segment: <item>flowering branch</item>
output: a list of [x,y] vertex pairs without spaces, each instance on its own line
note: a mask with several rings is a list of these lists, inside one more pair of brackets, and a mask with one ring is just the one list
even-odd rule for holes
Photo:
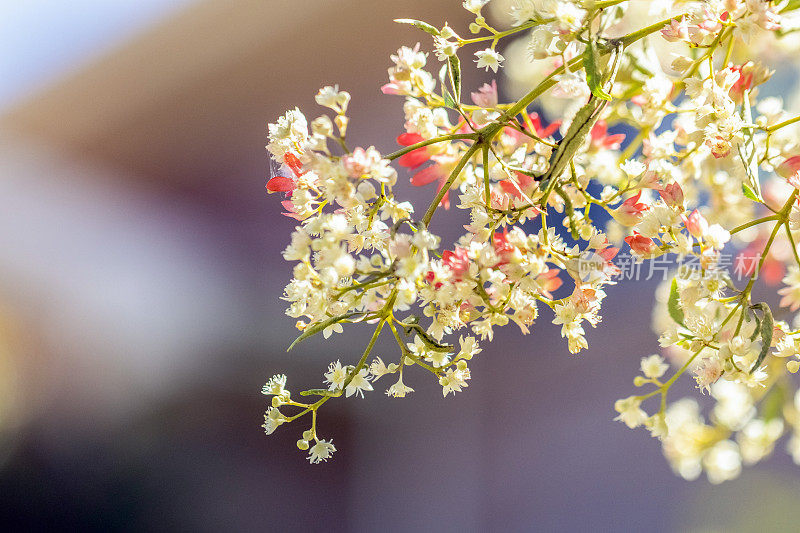
[[[397,50],[383,93],[402,96],[405,119],[398,150],[384,156],[374,147],[349,149],[346,139],[350,95],[333,85],[320,90],[315,101],[332,112],[310,121],[296,108],[269,125],[269,152],[283,169],[267,183],[268,192],[284,194],[283,213],[299,222],[283,257],[296,264],[284,297],[301,333],[293,345],[319,332],[327,339],[353,323],[371,323],[375,328],[368,346],[354,364],[332,361],[324,375],[325,387],[299,393],[320,398],[311,403],[293,401],[284,375],[275,375],[261,391],[273,398],[263,426],[268,433],[311,412],[311,426],[297,443],[313,463],[327,460],[337,448],[317,435],[317,410],[333,397],[365,396],[383,376],[397,375],[385,393],[395,398],[411,394],[404,368],[418,366],[437,379],[444,396],[464,390],[471,378],[468,361],[482,351],[477,341],[491,341],[497,329],[512,322],[528,334],[545,308],[573,354],[588,348],[585,325],[598,326],[606,287],[622,277],[626,250],[629,268],[693,261],[665,279],[655,322],[663,352],[643,358],[634,385],[653,389],[615,402],[618,419],[633,428],[644,424],[659,441],[676,473],[692,479],[704,471],[714,483],[735,477],[742,465],[768,456],[788,425],[794,429],[789,448],[800,463],[800,400],[773,402],[773,387],[794,388],[790,375],[800,370],[800,331],[779,318],[800,310],[800,208],[797,201],[800,188],[800,117],[791,118],[778,99],[757,97],[773,72],[759,60],[740,60],[736,42],[781,44],[782,28],[791,28],[798,6],[749,1],[682,2],[678,11],[668,1],[636,6],[623,0],[516,0],[510,28],[494,28],[481,13],[488,0],[465,0],[462,5],[475,16],[466,39],[447,25],[440,28],[418,20],[401,19],[431,36],[434,56],[442,63],[438,78],[425,69],[429,58],[418,45]],[[462,67],[465,48],[489,46],[474,52],[476,67],[504,73],[524,88],[513,101],[501,104],[495,80],[470,93],[471,103],[462,102]],[[455,206],[469,218],[465,233],[447,249],[430,229],[436,210]],[[412,186],[438,185],[421,219],[414,219],[415,206],[397,197],[398,169],[409,170]],[[715,399],[707,421],[693,397],[668,403],[671,386],[691,371],[698,387]],[[391,330],[400,352],[390,364],[371,354],[384,325]],[[756,281],[776,282],[784,274],[779,302],[751,302]],[[513,57],[513,46],[497,51],[501,40],[527,39],[525,57]],[[658,47],[665,39],[680,51],[667,67]],[[659,409],[648,416],[641,404],[658,395]],[[736,264],[724,264],[725,250],[740,249]],[[737,273],[748,276],[740,291],[732,279]],[[659,20],[641,28],[636,20]]]

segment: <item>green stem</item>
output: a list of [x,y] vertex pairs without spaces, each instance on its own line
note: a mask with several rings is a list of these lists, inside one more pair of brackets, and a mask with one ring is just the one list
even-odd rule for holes
[[449,176],[445,183],[442,185],[433,201],[427,210],[422,220],[423,224],[427,227],[429,224],[432,217],[445,194],[446,194],[466,164],[477,151],[481,147],[482,143],[476,142],[467,150]]
[[620,40],[624,47],[627,47],[631,44],[653,33],[662,29],[673,20],[678,20],[688,14],[682,12],[681,14],[662,20],[623,37]]
[[753,226],[766,222],[779,219],[779,215],[771,215],[769,216],[750,221],[734,228],[730,232],[731,236],[732,235]]
[[385,159],[392,160],[396,159],[412,151],[422,147],[441,142],[453,140],[472,140],[476,139],[478,135],[475,133],[468,133],[466,134],[449,134],[422,141],[409,146],[392,153],[385,156]]
[[779,221],[775,226],[766,244],[762,255],[755,271],[745,290],[747,293],[751,289],[755,279],[761,270],[773,242],[782,225],[787,223],[789,214],[791,210],[792,206],[798,195],[798,190],[795,188],[789,198],[777,215]]
[[619,4],[627,0],[596,0],[592,6],[596,9],[602,9],[614,6]]
[[488,144],[483,147],[482,152],[484,180],[484,191],[486,204],[487,208],[491,208],[490,182],[489,173],[489,146]]
[[[395,338],[403,356],[408,358],[416,364],[429,371],[438,377],[442,373],[442,369],[437,369],[421,360],[420,358],[409,352],[399,335],[393,323],[390,320],[389,325],[391,330]],[[401,359],[401,367],[403,363]]]
[[547,21],[529,21],[517,27],[501,32],[496,33],[491,36],[473,38],[471,39],[458,39],[459,46],[490,40],[496,41],[502,38],[527,29],[537,25],[545,23]]
[[375,330],[362,356],[343,384],[341,389],[343,390],[348,386],[363,367],[375,344],[381,331],[387,320],[385,316],[381,320]]
[[791,119],[789,119],[769,127],[765,128],[765,132],[771,133],[784,127],[800,121],[800,115]]
[[791,232],[788,222],[784,224],[787,236],[789,240],[796,263],[800,268],[800,255],[798,255],[797,246]]
[[727,67],[728,63],[729,62],[732,55],[735,40],[733,36],[731,36],[727,47],[724,59],[722,64],[723,68]]

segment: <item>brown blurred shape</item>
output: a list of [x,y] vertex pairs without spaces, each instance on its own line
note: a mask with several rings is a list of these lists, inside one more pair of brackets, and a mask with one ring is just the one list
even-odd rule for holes
[[312,114],[313,93],[303,94],[298,89],[336,83],[353,94],[353,115],[376,118],[386,102],[375,96],[386,75],[389,54],[401,45],[430,39],[417,29],[393,23],[392,19],[404,15],[443,25],[445,13],[467,19],[459,1],[408,0],[401,5],[388,0],[353,0],[338,2],[327,0],[207,0],[190,7],[45,90],[28,98],[0,119],[0,127],[67,150],[74,155],[124,167],[162,185],[194,188],[204,181],[234,174],[265,175],[265,125],[287,108],[304,104]]

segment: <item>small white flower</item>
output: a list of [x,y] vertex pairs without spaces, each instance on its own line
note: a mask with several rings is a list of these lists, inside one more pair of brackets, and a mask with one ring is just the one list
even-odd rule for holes
[[364,396],[363,391],[372,391],[373,387],[369,382],[368,371],[366,368],[362,368],[353,378],[347,386],[345,387],[346,397],[350,397],[354,394],[360,395],[363,399]]
[[646,412],[640,408],[641,403],[641,399],[635,396],[630,396],[630,397],[616,401],[614,407],[617,412],[620,413],[614,420],[618,420],[623,422],[630,428],[635,428],[645,423],[648,418]]
[[664,414],[655,414],[647,419],[644,424],[649,431],[652,437],[662,440],[668,435],[668,429]]
[[316,444],[309,449],[309,455],[308,459],[311,464],[316,464],[322,461],[327,461],[336,450],[331,438],[330,442],[323,439],[317,441]]
[[479,14],[483,6],[487,4],[489,0],[463,0],[462,4],[465,9],[475,14]]
[[350,94],[344,91],[339,91],[338,85],[333,86],[328,86],[321,88],[317,95],[315,96],[315,100],[319,105],[330,108],[338,113],[344,113],[350,100]]
[[329,365],[328,372],[324,374],[325,382],[329,384],[328,390],[332,391],[341,390],[348,375],[346,368],[342,366],[338,359],[336,362]]
[[668,370],[669,366],[660,355],[655,354],[650,356],[642,358],[640,365],[641,370],[645,377],[652,379],[660,377]]
[[376,357],[370,365],[369,370],[373,377],[373,381],[376,380],[384,375],[395,372],[398,367],[395,363],[390,363],[387,367],[380,357]]
[[716,250],[721,250],[730,239],[730,233],[718,224],[714,224],[709,227],[705,237],[707,242]]
[[475,55],[478,59],[476,61],[478,68],[492,69],[492,71],[496,73],[501,64],[505,58],[500,54],[490,48],[476,52]]
[[677,343],[680,339],[676,327],[671,326],[660,335],[659,340],[659,345],[663,348],[671,346]]
[[644,173],[647,169],[646,165],[641,162],[637,160],[628,159],[620,164],[620,169],[631,179],[636,178]]
[[554,9],[555,13],[556,23],[555,23],[559,30],[566,32],[576,31],[582,26],[586,11],[580,8],[572,2],[557,2]]
[[465,366],[462,368],[453,369],[451,368],[446,371],[445,375],[440,377],[439,382],[443,389],[443,396],[445,396],[449,393],[461,392],[462,388],[469,386],[465,381],[471,378],[469,369]]
[[443,61],[447,60],[448,57],[455,55],[458,49],[458,43],[454,41],[450,41],[445,38],[439,37],[434,37],[434,52],[438,60]]
[[402,380],[402,374],[398,381],[389,388],[386,392],[387,395],[393,397],[397,398],[404,397],[409,393],[414,391],[414,389],[405,385]]
[[308,124],[304,115],[296,108],[286,112],[284,116],[279,117],[276,123],[268,123],[269,141],[267,148],[273,156],[275,160],[282,162],[283,156],[287,151],[296,149],[296,146],[304,144],[308,137]]
[[282,413],[276,408],[270,407],[266,412],[264,416],[264,424],[262,425],[267,435],[272,434],[279,425],[283,424],[286,420]]
[[537,5],[539,3],[535,0],[515,0],[509,11],[515,26],[521,25],[529,20],[534,20],[541,17],[539,10],[541,6]]
[[283,374],[275,374],[262,388],[262,394],[269,395],[281,395],[284,393],[287,377]]
[[311,127],[313,132],[324,137],[331,137],[333,134],[333,123],[331,119],[326,115],[321,115],[312,121]]
[[468,336],[466,337],[459,337],[460,350],[456,357],[459,359],[464,359],[469,360],[475,355],[479,354],[482,350],[478,345],[477,341],[474,337]]
[[695,379],[697,383],[697,388],[703,390],[710,391],[710,387],[721,377],[724,369],[718,357],[712,357],[704,360],[695,370]]

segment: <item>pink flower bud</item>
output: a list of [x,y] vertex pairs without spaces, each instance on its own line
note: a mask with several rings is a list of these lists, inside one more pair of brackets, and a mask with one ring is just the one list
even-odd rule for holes
[[455,247],[455,251],[445,250],[442,254],[442,260],[445,266],[452,272],[454,280],[461,281],[464,275],[469,272],[470,261],[466,249],[459,247]]
[[268,193],[281,192],[286,192],[293,191],[296,187],[296,182],[290,178],[282,176],[275,176],[269,180],[266,186]]
[[696,208],[689,216],[685,218],[685,226],[692,235],[699,238],[707,232],[709,226],[707,221]]
[[650,238],[642,235],[634,231],[634,235],[629,236],[624,239],[629,245],[635,254],[646,256],[651,254],[658,248],[654,241]]
[[543,295],[549,298],[552,298],[552,292],[560,288],[563,282],[558,276],[560,269],[556,268],[550,268],[546,272],[541,274],[536,277],[536,281]]
[[641,195],[641,190],[636,195],[631,197],[623,202],[619,207],[612,211],[612,216],[621,224],[628,226],[634,226],[640,221],[643,215],[643,212],[647,210],[649,206],[643,203],[637,203]]
[[728,68],[734,72],[738,72],[740,75],[736,82],[732,86],[729,93],[736,103],[742,103],[744,92],[752,87],[754,78],[753,73],[752,66],[741,65],[741,66],[734,65]]
[[399,87],[395,82],[385,84],[381,88],[381,93],[388,95],[398,95],[402,94]]
[[560,120],[553,122],[547,126],[543,126],[540,116],[535,112],[531,112],[529,117],[534,128],[536,135],[542,138],[546,138],[551,136],[557,131],[561,124]]
[[800,170],[800,155],[796,155],[788,158],[782,163],[777,167],[776,172],[779,175],[787,179],[793,176],[797,175]]
[[623,141],[625,140],[625,134],[618,134],[608,135],[607,124],[603,119],[597,121],[590,131],[591,143],[593,147],[600,149],[618,149]]
[[306,173],[303,169],[303,165],[297,156],[290,152],[287,152],[284,156],[284,164],[290,168],[297,178]]
[[659,193],[666,204],[671,207],[676,207],[683,208],[684,200],[684,194],[680,185],[676,182],[674,182],[665,186]]

